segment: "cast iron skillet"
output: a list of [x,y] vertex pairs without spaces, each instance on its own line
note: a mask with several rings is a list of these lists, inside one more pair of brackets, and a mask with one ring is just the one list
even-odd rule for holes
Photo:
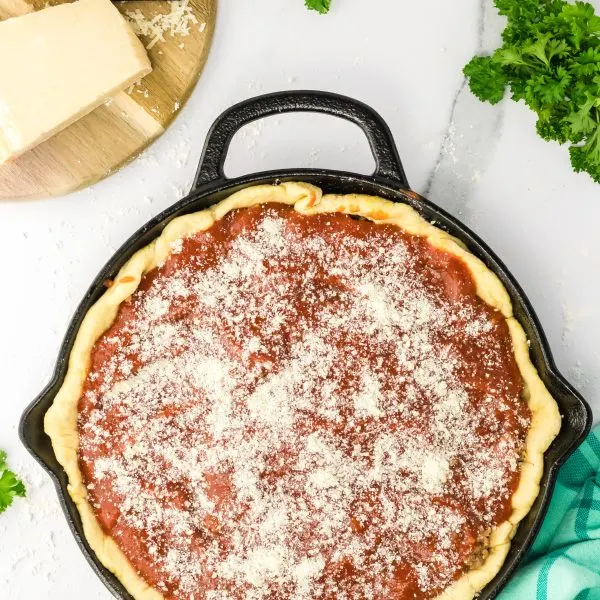
[[[479,238],[457,220],[410,189],[389,128],[379,115],[366,105],[345,97],[323,92],[297,91],[270,94],[245,101],[224,112],[213,125],[209,133],[197,173],[189,195],[150,221],[134,234],[116,253],[97,276],[77,309],[66,334],[51,382],[25,411],[20,422],[20,435],[24,444],[53,479],[69,524],[79,546],[94,570],[116,597],[131,600],[130,596],[112,574],[100,564],[85,539],[79,515],[67,492],[67,479],[53,452],[50,441],[43,429],[43,418],[63,382],[73,342],[84,315],[105,290],[103,282],[114,277],[122,265],[139,249],[154,240],[172,219],[183,214],[201,210],[250,185],[299,180],[314,184],[331,193],[366,193],[409,204],[425,218],[460,239],[502,280],[512,299],[516,316],[524,327],[531,342],[531,357],[542,379],[558,403],[563,418],[561,431],[545,455],[545,467],[540,493],[531,511],[521,524],[501,571],[479,597],[484,600],[494,598],[505,584],[532,543],[547,509],[558,468],[583,440],[591,425],[590,407],[557,371],[545,337],[534,311],[522,290],[503,264]],[[372,176],[320,169],[290,169],[258,173],[232,179],[225,178],[223,167],[229,146],[234,135],[242,126],[259,118],[281,113],[295,111],[324,113],[346,119],[358,125],[366,134],[375,158],[376,168]]]

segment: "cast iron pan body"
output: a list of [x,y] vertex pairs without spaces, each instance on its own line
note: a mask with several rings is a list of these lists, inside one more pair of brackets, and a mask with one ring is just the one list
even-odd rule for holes
[[[558,403],[563,419],[560,433],[545,455],[545,466],[540,493],[531,511],[521,524],[501,571],[479,596],[483,600],[494,598],[505,584],[532,543],[547,509],[558,468],[583,440],[591,425],[590,407],[557,371],[544,334],[531,306],[520,287],[502,263],[478,237],[453,217],[410,190],[391,132],[380,116],[364,104],[345,97],[327,93],[298,91],[277,93],[252,99],[232,107],[219,117],[209,132],[197,174],[189,195],[150,221],[132,236],[116,253],[97,276],[76,311],[63,342],[52,381],[24,413],[20,425],[20,435],[24,444],[53,479],[63,508],[77,542],[94,570],[116,597],[131,600],[130,596],[112,574],[100,564],[86,541],[77,509],[67,493],[67,479],[53,452],[50,441],[43,428],[43,419],[64,379],[72,346],[83,317],[105,290],[103,282],[114,277],[122,265],[138,250],[159,236],[165,226],[175,217],[206,208],[245,186],[297,180],[312,183],[331,193],[366,193],[409,204],[425,218],[464,242],[472,253],[479,257],[502,280],[512,299],[515,315],[524,327],[531,343],[531,357],[542,379]],[[376,161],[376,168],[372,177],[337,171],[307,169],[264,172],[231,179],[225,177],[223,167],[231,139],[242,126],[259,118],[286,112],[319,112],[346,119],[358,125],[366,134]]]

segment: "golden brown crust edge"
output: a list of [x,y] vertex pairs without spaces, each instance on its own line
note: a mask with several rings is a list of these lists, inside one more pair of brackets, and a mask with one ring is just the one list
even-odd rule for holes
[[112,572],[136,600],[159,600],[164,597],[141,578],[113,539],[104,533],[89,503],[78,462],[77,406],[87,373],[92,347],[96,341],[113,322],[121,303],[136,290],[143,275],[166,259],[171,250],[171,242],[209,228],[231,210],[269,202],[277,202],[290,205],[303,214],[342,212],[364,217],[375,222],[395,224],[410,233],[425,237],[434,246],[456,255],[466,263],[475,281],[478,295],[488,304],[498,309],[506,318],[512,339],[515,357],[525,384],[524,396],[532,412],[532,421],[527,437],[520,483],[512,498],[512,513],[510,518],[492,531],[489,544],[489,554],[482,566],[465,574],[439,596],[437,600],[469,600],[488,583],[500,570],[519,522],[529,511],[539,492],[544,453],[560,429],[561,420],[556,403],[544,385],[530,359],[527,339],[521,325],[513,318],[511,301],[502,283],[480,260],[466,250],[460,242],[428,222],[409,206],[366,195],[323,195],[320,189],[306,183],[285,183],[277,186],[265,185],[246,188],[208,209],[174,219],[156,240],[133,255],[120,270],[114,283],[90,309],[82,322],[73,347],[65,380],[45,418],[45,431],[50,436],[56,457],[68,476],[68,491],[79,511],[88,543],[102,564]]

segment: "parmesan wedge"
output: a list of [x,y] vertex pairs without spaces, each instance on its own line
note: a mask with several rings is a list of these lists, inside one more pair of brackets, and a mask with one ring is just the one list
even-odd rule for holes
[[128,87],[152,70],[146,51],[129,25],[109,0],[78,0],[77,2],[55,6],[0,22],[0,163],[17,156],[47,139],[96,108],[118,92]]

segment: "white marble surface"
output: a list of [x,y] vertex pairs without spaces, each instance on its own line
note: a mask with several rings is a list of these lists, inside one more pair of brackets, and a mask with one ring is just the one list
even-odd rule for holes
[[[34,600],[58,597],[97,600],[110,597],[80,554],[62,516],[50,481],[20,445],[17,434],[18,416],[48,380],[69,318],[93,276],[121,243],[146,220],[182,196],[189,187],[210,122],[232,103],[259,93],[291,88],[325,89],[354,96],[372,105],[384,116],[393,131],[412,187],[465,221],[495,249],[525,288],[544,326],[560,368],[600,413],[599,347],[600,315],[596,308],[600,291],[600,186],[570,170],[566,150],[535,137],[533,116],[523,105],[507,102],[495,107],[479,104],[466,89],[460,69],[474,53],[495,45],[502,23],[487,0],[399,2],[395,0],[334,0],[333,12],[324,17],[305,11],[300,0],[221,0],[216,38],[207,68],[188,106],[169,131],[141,159],[93,188],[62,198],[32,202],[4,202],[0,204],[0,246],[2,261],[0,304],[0,366],[2,389],[0,404],[0,443],[28,484],[29,496],[0,517],[0,597],[15,600]],[[374,164],[365,141],[355,126],[322,116],[286,116],[248,127],[236,138],[227,169],[229,174],[303,165],[368,172]]]

